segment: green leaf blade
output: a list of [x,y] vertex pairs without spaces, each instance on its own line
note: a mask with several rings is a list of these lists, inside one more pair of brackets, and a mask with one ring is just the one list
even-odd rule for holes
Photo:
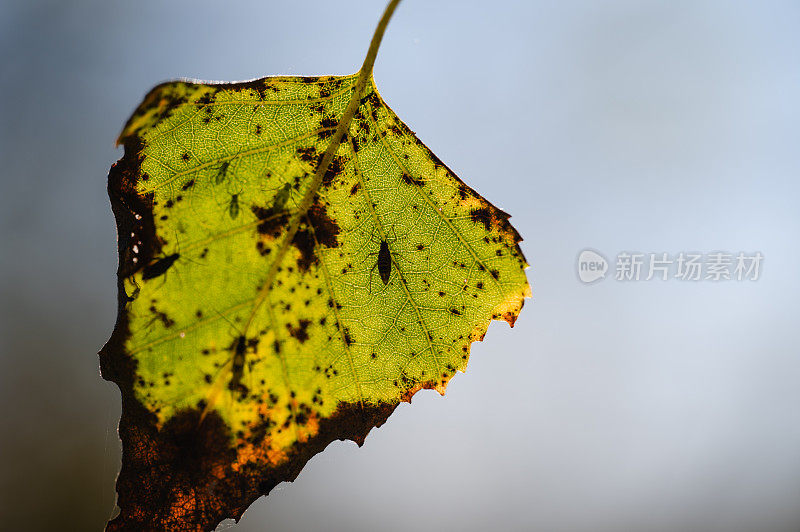
[[361,444],[371,428],[382,424],[398,404],[424,388],[443,392],[456,372],[466,370],[471,342],[482,340],[492,318],[514,323],[530,290],[524,271],[527,265],[508,215],[480,197],[441,162],[381,99],[370,76],[361,90],[362,75],[266,78],[237,84],[165,83],[151,90],[119,136],[126,153],[109,174],[109,191],[119,230],[119,318],[112,337],[101,353],[102,376],[119,384],[123,397],[123,467],[118,483],[120,515],[109,528],[210,529],[225,517],[239,518],[249,504],[281,481],[294,479],[308,459],[335,439],[351,439]]

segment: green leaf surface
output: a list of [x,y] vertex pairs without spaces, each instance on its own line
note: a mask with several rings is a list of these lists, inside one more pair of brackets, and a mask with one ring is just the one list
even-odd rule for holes
[[362,71],[353,76],[273,77],[232,84],[169,82],[155,87],[136,110],[119,137],[126,153],[109,174],[109,192],[119,231],[119,317],[112,337],[101,352],[102,376],[119,384],[123,398],[123,465],[117,486],[121,512],[108,529],[208,530],[227,517],[239,518],[250,503],[284,480],[293,480],[310,457],[338,438],[362,443],[370,429],[383,423],[397,405],[425,387],[443,392],[454,374],[466,368],[471,342],[482,339],[492,318],[513,324],[530,290],[523,270],[527,265],[518,245],[521,238],[502,213],[461,181],[415,135],[380,98],[371,76],[372,62],[394,1],[382,20]]

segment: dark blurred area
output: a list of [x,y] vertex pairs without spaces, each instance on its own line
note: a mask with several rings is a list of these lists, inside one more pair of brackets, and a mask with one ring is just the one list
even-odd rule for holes
[[105,191],[105,175],[116,157],[113,139],[124,109],[116,109],[103,78],[112,73],[114,61],[98,44],[99,35],[85,5],[83,12],[59,2],[11,3],[0,6],[0,53],[4,65],[0,73],[0,92],[5,103],[0,107],[0,158],[2,165],[0,278],[0,516],[1,528],[8,530],[100,530],[114,507],[113,485],[120,454],[115,428],[119,412],[119,395],[115,386],[100,379],[96,354],[112,329],[116,312],[114,300],[115,231]]
[[[423,392],[369,437],[364,448],[337,442],[307,465],[298,480],[254,504],[236,530],[467,530],[785,532],[800,530],[800,466],[798,284],[800,71],[800,9],[796,2],[475,2],[404,0],[390,24],[374,73],[383,97],[433,151],[473,187],[508,212],[523,237],[534,292],[514,330],[493,324],[484,343],[474,345],[468,374],[456,376],[445,398]],[[276,74],[347,74],[358,69],[384,2],[154,2],[5,0],[0,5],[0,490],[0,528],[7,530],[100,530],[113,512],[120,450],[116,429],[121,407],[118,389],[100,378],[96,353],[111,333],[116,315],[116,234],[106,190],[108,168],[123,154],[113,142],[131,112],[153,84],[176,77],[238,80]],[[604,251],[760,251],[766,256],[763,278],[752,284],[579,284],[573,271],[576,254],[589,245]]]

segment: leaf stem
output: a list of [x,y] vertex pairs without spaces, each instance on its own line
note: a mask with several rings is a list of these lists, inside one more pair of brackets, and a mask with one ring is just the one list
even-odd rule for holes
[[373,36],[366,56],[361,68],[353,94],[343,115],[320,162],[311,185],[300,203],[298,211],[292,224],[286,241],[290,242],[296,232],[299,225],[299,221],[306,213],[313,202],[314,197],[331,162],[360,104],[361,98],[371,76],[379,47],[389,21],[400,0],[391,0],[387,6],[380,20]]
[[360,71],[353,93],[346,109],[317,168],[311,184],[302,199],[295,214],[290,221],[286,236],[282,244],[278,249],[269,271],[264,285],[254,306],[245,328],[245,332],[250,326],[258,309],[265,299],[271,287],[284,256],[299,228],[300,222],[306,215],[314,201],[317,192],[337,150],[341,143],[360,104],[361,97],[371,77],[380,44],[390,19],[401,0],[391,0],[385,9],[371,40],[370,45]]
[[401,0],[392,0],[387,6],[372,38],[367,54],[360,70],[360,75],[356,86],[362,90],[366,85],[367,81],[371,75],[378,50],[386,28],[392,15]]

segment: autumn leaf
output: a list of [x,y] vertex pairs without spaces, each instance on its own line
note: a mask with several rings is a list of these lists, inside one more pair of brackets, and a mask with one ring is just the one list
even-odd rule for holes
[[156,86],[132,115],[119,138],[126,151],[109,173],[108,188],[119,234],[119,312],[114,332],[100,354],[103,377],[119,385],[124,405],[119,431],[123,444],[123,463],[117,486],[120,515],[108,524],[108,530],[211,530],[225,518],[238,519],[252,502],[282,481],[293,480],[307,461],[335,439],[350,439],[361,445],[370,429],[383,424],[398,404],[426,387],[443,393],[454,374],[466,368],[471,343],[482,339],[492,318],[514,323],[530,290],[523,270],[527,266],[508,215],[490,204],[453,174],[383,102],[373,82],[372,69],[380,40],[398,0],[393,0],[382,17],[360,72],[352,76],[270,77],[242,83],[218,84],[171,82]]

